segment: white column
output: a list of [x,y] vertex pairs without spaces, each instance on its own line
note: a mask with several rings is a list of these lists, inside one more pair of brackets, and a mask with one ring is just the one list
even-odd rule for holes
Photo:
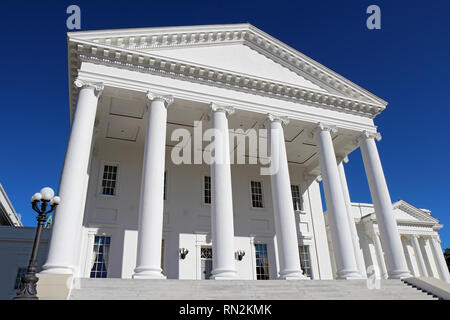
[[342,190],[342,186],[331,136],[331,131],[336,132],[336,128],[319,123],[314,130],[314,136],[318,147],[320,164],[328,214],[328,218],[332,239],[332,243],[336,262],[337,272],[337,279],[360,279],[361,275],[358,271],[348,219],[347,210]]
[[233,279],[237,277],[234,254],[234,232],[233,211],[232,188],[230,161],[228,122],[227,115],[234,113],[234,108],[230,107],[222,106],[210,103],[211,111],[212,128],[214,129],[213,138],[213,151],[211,167],[211,223],[213,266],[210,279],[220,280]]
[[269,130],[268,136],[271,164],[272,171],[270,175],[275,227],[277,242],[278,256],[280,269],[279,274],[279,278],[289,280],[306,279],[301,269],[300,263],[298,242],[294,210],[292,203],[292,195],[285,144],[283,128],[283,124],[287,124],[289,120],[285,117],[278,117],[268,113],[266,124]]
[[412,243],[411,235],[401,235],[400,237],[402,242],[404,253],[405,251],[405,257],[407,261],[408,268],[413,276],[416,277],[420,276],[418,264],[416,261],[415,256],[414,249]]
[[385,261],[381,243],[379,235],[377,232],[374,232],[373,238],[374,238],[375,247],[377,258],[378,263],[381,269],[381,277],[382,279],[386,279],[388,278],[388,274]]
[[383,171],[375,141],[375,138],[381,139],[379,133],[370,133],[365,130],[358,140],[359,140],[362,156],[376,215],[376,219],[380,233],[381,241],[383,246],[389,278],[397,279],[411,276],[408,269],[399,234],[393,212],[391,200]]
[[60,182],[58,194],[61,198],[61,204],[57,207],[53,223],[51,240],[47,260],[41,273],[68,274],[73,274],[75,266],[75,258],[77,255],[79,233],[81,232],[84,209],[83,204],[84,202],[86,177],[88,168],[96,113],[99,96],[103,89],[103,83],[91,83],[77,79],[74,83],[80,90],[78,96],[78,100],[74,114]]
[[441,280],[450,283],[450,278],[448,268],[441,248],[439,236],[431,236],[431,246],[432,250],[437,266]]
[[421,249],[419,244],[417,235],[414,235],[410,238],[412,238],[412,242],[414,249],[415,256],[419,267],[420,275],[423,277],[428,277],[428,273],[427,270],[423,256]]
[[149,101],[148,105],[144,155],[142,171],[139,216],[137,261],[135,271],[133,278],[146,279],[165,279],[160,266],[161,262],[161,249],[163,222],[163,214],[164,204],[163,195],[165,163],[166,126],[167,116],[167,108],[173,101],[173,96],[163,96],[148,92],[147,97]]
[[367,277],[365,264],[364,259],[360,245],[359,239],[356,226],[355,220],[354,220],[350,197],[343,163],[344,161],[348,162],[348,158],[346,156],[343,160],[338,163],[338,169],[344,197],[344,199],[347,211],[347,215],[349,224],[356,261],[358,270],[363,278]]

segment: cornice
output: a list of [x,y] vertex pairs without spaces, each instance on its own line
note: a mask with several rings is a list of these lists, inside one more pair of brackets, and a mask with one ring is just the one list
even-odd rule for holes
[[303,54],[247,22],[242,24],[209,25],[150,28],[123,29],[92,31],[72,32],[68,33],[69,38],[77,39],[129,49],[152,49],[209,45],[229,43],[242,43],[260,52],[263,52],[278,60],[276,62],[286,63],[286,67],[290,65],[294,67],[292,71],[297,73],[302,70],[306,73],[310,74],[326,86],[351,95],[362,100],[372,100],[385,106],[387,102],[376,96]]
[[[167,76],[183,80],[193,81],[276,98],[307,103],[318,107],[336,110],[372,118],[384,109],[387,103],[316,62],[252,26],[247,24],[240,25],[191,27],[157,28],[130,30],[114,30],[103,32],[79,32],[69,33],[69,68],[72,79],[76,77],[81,61],[85,61]],[[167,58],[137,50],[147,49],[213,45],[231,43],[242,43],[254,49],[301,76],[307,75],[314,78],[332,93],[328,93],[238,73]]]
[[433,223],[431,224],[436,224],[440,221],[429,214],[428,214],[422,211],[421,209],[417,208],[403,200],[400,200],[392,204],[394,209],[399,209],[403,211],[424,222]]

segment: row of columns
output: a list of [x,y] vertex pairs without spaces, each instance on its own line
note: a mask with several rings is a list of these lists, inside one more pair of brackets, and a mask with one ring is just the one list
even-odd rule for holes
[[[83,185],[87,171],[98,97],[103,85],[89,83],[77,80],[76,85],[80,87],[79,97],[74,115],[59,191],[62,201],[56,212],[48,258],[43,268],[45,273],[72,273],[75,264],[84,208],[80,208],[87,189]],[[174,101],[172,96],[159,95],[149,92],[147,120],[139,212],[139,227],[137,261],[134,278],[164,278],[160,265],[163,218],[163,196],[167,107]],[[234,264],[234,249],[233,209],[227,116],[233,112],[233,108],[211,104],[212,126],[215,130],[214,143],[215,160],[211,165],[211,188],[212,196],[211,213],[213,253],[212,279],[236,279],[236,270]],[[337,162],[331,135],[337,128],[319,123],[312,132],[317,144],[336,262],[338,279],[351,279],[364,277],[354,240],[357,236],[354,221],[350,219],[350,201],[343,170]],[[287,123],[287,118],[268,114],[267,121],[269,147],[272,164],[277,170],[271,175],[271,183],[275,226],[280,266],[280,279],[303,279],[299,256],[294,211],[292,205],[289,172],[284,140],[283,125]],[[359,140],[381,236],[390,278],[399,278],[409,276],[405,258],[393,214],[390,198],[375,142],[376,135],[364,131]]]
[[[441,280],[450,283],[450,278],[447,265],[441,248],[439,236],[435,235],[430,236],[408,235],[403,235],[403,238],[412,246],[415,258],[414,262],[411,255],[409,255],[411,264],[416,262],[419,270],[417,276],[425,277],[434,276],[431,274],[429,274],[424,255],[425,254],[428,261],[434,261]],[[423,241],[424,247],[430,244],[432,255],[433,256],[429,256],[427,252],[422,250],[419,240]]]

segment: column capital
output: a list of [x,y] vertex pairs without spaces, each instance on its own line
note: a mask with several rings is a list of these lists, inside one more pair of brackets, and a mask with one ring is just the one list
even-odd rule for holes
[[164,104],[166,108],[174,102],[174,99],[172,95],[164,95],[149,91],[147,91],[146,95],[149,102],[156,101],[162,101]]
[[400,234],[400,236],[405,238],[407,240],[411,240],[413,236],[413,234]]
[[95,91],[96,95],[100,95],[104,89],[104,84],[101,82],[95,82],[83,80],[79,78],[76,78],[74,82],[74,85],[78,88],[85,88],[92,89]]
[[213,102],[212,101],[209,105],[211,110],[211,112],[223,112],[228,116],[234,113],[235,112],[235,108],[231,106],[229,106],[219,105]]
[[315,134],[319,132],[326,131],[330,132],[331,133],[336,133],[338,130],[336,126],[334,125],[330,125],[320,122],[318,122],[315,127],[313,127],[309,134],[310,137],[314,137]]
[[321,182],[322,180],[322,178],[320,174],[318,175],[314,175],[316,174],[304,172],[303,175],[304,180],[308,181],[312,181]]
[[382,140],[381,139],[381,134],[378,132],[371,132],[364,130],[361,134],[357,139],[357,142],[359,145],[361,141],[367,139],[375,139],[378,141]]
[[430,238],[438,243],[441,243],[441,239],[440,239],[439,235],[431,235]]
[[275,115],[271,113],[268,113],[266,117],[266,121],[269,122],[280,122],[282,125],[283,126],[288,124],[289,123],[289,119],[287,116],[283,116]]
[[337,161],[337,163],[342,163],[340,162],[347,163],[349,162],[348,156],[341,156],[337,155],[336,157]]

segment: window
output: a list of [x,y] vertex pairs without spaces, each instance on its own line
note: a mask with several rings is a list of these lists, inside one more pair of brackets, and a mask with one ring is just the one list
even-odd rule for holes
[[163,194],[163,199],[166,200],[167,200],[167,186],[166,182],[167,178],[167,171],[164,171],[164,179]]
[[103,171],[102,184],[102,189],[101,194],[105,195],[109,195],[113,196],[116,195],[116,187],[118,170],[118,166],[116,165],[111,165],[107,164],[109,165],[104,165]]
[[163,271],[164,274],[164,239],[162,239],[161,250],[161,268]]
[[211,204],[211,177],[209,176],[204,176],[203,199],[204,203],[207,204]]
[[21,281],[21,278],[26,274],[27,270],[27,268],[25,267],[19,267],[17,272],[15,282],[14,289],[19,289]]
[[312,270],[310,256],[309,250],[309,246],[304,245],[300,245],[299,248],[299,252],[301,267],[304,273],[307,277],[312,278]]
[[263,243],[255,243],[256,268],[257,281],[258,280],[269,280],[269,266],[267,252],[267,245]]
[[300,189],[298,185],[291,185],[291,189],[293,204],[295,212],[296,211],[300,211],[302,210],[301,206],[301,202]]
[[263,202],[262,187],[262,183],[259,181],[251,181],[251,189],[252,207],[255,208],[263,208]]
[[212,248],[210,247],[201,247],[201,256],[200,254],[201,262],[201,278],[202,280],[206,280],[210,278],[212,269]]
[[108,260],[109,256],[110,238],[109,236],[95,236],[94,245],[91,263],[92,263],[90,278],[106,278],[107,276]]

